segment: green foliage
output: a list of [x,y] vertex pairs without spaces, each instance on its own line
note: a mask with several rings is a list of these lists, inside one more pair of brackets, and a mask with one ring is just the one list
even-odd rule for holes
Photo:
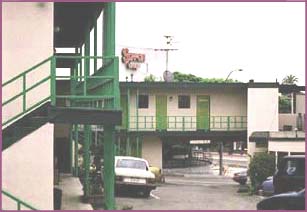
[[230,83],[239,82],[239,81],[231,79],[228,79],[227,82],[225,82],[225,79],[221,78],[206,78],[198,77],[192,74],[186,74],[179,72],[175,72],[173,73],[174,77],[174,81],[177,82],[192,82],[207,83]]
[[258,187],[267,177],[272,176],[275,170],[275,157],[272,155],[270,155],[265,152],[258,152],[260,153],[255,153],[255,154],[251,159],[248,172],[251,181],[252,191],[256,191]]
[[298,82],[298,78],[293,75],[289,74],[291,75],[286,76],[282,81],[282,84],[296,84]]
[[145,80],[143,81],[148,82],[152,82],[156,81],[156,77],[153,75],[151,74],[143,79]]
[[291,111],[291,102],[290,98],[285,95],[281,95],[279,98],[279,113],[290,113]]

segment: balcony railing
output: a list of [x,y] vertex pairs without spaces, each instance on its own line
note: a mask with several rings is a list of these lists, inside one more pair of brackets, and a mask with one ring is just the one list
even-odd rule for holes
[[[211,116],[208,121],[207,125],[199,122],[204,122],[205,120],[200,119],[195,116],[168,116],[165,120],[167,123],[163,125],[160,122],[164,120],[159,120],[154,116],[130,116],[129,121],[129,130],[134,131],[154,131],[157,129],[161,130],[160,126],[168,126],[163,130],[174,131],[194,131],[199,130],[222,131],[226,131],[247,130],[247,116]],[[208,129],[204,128],[199,128],[199,126],[207,126]]]

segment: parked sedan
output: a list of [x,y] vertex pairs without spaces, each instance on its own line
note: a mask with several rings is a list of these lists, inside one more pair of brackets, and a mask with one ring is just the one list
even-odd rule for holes
[[115,164],[116,186],[116,190],[124,190],[130,192],[136,192],[134,193],[142,192],[145,197],[149,197],[151,190],[156,188],[155,180],[155,176],[149,169],[148,163],[145,159],[133,157],[121,156],[115,156]]
[[302,190],[298,192],[292,192],[284,193],[276,195],[273,196],[263,200],[257,204],[257,209],[260,210],[305,210],[305,189]]
[[241,185],[245,185],[247,181],[247,171],[240,171],[242,172],[235,173],[232,179],[236,182],[237,182]]

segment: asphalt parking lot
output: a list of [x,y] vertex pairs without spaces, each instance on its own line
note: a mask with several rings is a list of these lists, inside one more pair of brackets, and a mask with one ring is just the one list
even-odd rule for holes
[[240,184],[233,182],[231,178],[222,176],[203,175],[201,176],[191,176],[187,177],[179,176],[166,176],[166,183],[159,186],[151,192],[151,196],[148,198],[144,198],[140,196],[130,195],[129,194],[116,197],[117,208],[120,209],[126,208],[134,210],[256,210],[256,205],[262,198],[258,196],[251,196],[246,193],[237,193]]

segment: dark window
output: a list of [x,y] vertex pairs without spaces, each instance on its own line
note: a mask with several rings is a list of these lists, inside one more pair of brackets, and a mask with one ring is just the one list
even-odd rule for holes
[[259,139],[261,140],[257,139],[256,140],[256,147],[259,148],[267,148],[268,146],[268,142],[265,140]]
[[182,96],[178,96],[178,108],[190,108],[190,96],[184,95],[180,95]]
[[138,108],[148,108],[149,103],[149,99],[148,95],[139,95],[138,102]]

